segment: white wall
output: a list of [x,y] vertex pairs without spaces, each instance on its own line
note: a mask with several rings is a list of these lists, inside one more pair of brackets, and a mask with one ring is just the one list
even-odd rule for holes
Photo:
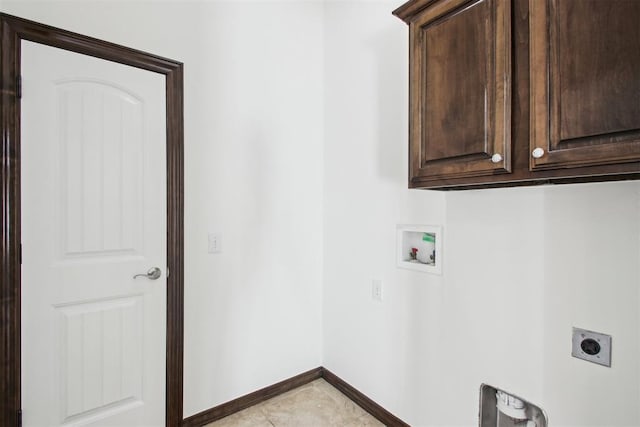
[[[406,421],[417,426],[476,426],[479,383],[486,382],[533,400],[547,410],[552,426],[640,426],[640,331],[638,315],[640,271],[640,185],[636,182],[472,191],[449,193],[407,190],[407,27],[389,13],[403,1],[254,2],[39,2],[2,0],[2,11],[185,61],[186,209],[186,292],[185,415],[189,415],[317,366],[324,365]],[[445,232],[442,277],[395,268],[395,227],[398,223],[443,225]],[[569,356],[571,325],[613,334],[613,367],[608,369],[574,359]],[[223,255],[206,255],[206,232],[223,232]],[[384,301],[378,304],[371,299],[371,279],[384,281]]]
[[[545,241],[544,324],[544,351],[543,402],[557,425],[591,426],[640,425],[640,330],[639,326],[640,242],[640,184],[635,182],[613,184],[599,184],[546,189],[544,214],[545,224]],[[613,357],[611,370],[567,357],[568,338],[571,325],[612,334]]]
[[[185,62],[185,259],[185,415],[189,415],[321,365],[322,234],[323,114],[323,11],[320,3],[262,2],[186,2],[4,1],[2,11]],[[223,233],[223,254],[206,254],[208,231]]]
[[[553,426],[640,426],[640,327],[638,318],[640,273],[640,184],[636,182],[554,186],[439,193],[406,189],[407,168],[407,26],[389,13],[402,1],[362,2],[328,2],[325,7],[325,208],[324,365],[413,426],[477,426],[478,388],[483,381],[527,398],[544,407]],[[395,225],[399,223],[444,225],[443,276],[395,269]],[[613,335],[613,366],[609,369],[570,357],[572,325]],[[372,278],[384,279],[384,302],[373,302],[370,291]]]

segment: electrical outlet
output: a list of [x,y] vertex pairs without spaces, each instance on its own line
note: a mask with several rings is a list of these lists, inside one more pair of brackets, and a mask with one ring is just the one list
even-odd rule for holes
[[578,358],[601,365],[611,367],[611,336],[609,335],[573,327],[572,336],[572,356]]
[[378,280],[374,279],[372,282],[372,299],[380,302],[383,300],[383,284],[382,280]]
[[213,254],[222,252],[221,245],[221,234],[219,233],[209,233],[208,236],[208,253]]

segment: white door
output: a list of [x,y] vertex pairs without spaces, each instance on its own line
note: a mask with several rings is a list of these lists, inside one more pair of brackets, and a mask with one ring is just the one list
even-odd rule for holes
[[[165,76],[159,74],[23,40],[21,57],[23,88],[21,104],[22,250],[22,394],[23,424],[28,427],[43,426],[163,426],[165,417],[166,301],[166,186]],[[156,280],[133,276],[147,271],[157,266],[163,274]]]

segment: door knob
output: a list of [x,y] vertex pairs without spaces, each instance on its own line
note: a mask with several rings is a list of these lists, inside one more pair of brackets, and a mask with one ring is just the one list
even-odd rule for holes
[[146,274],[137,274],[132,277],[135,279],[138,277],[144,277],[150,280],[156,280],[161,276],[161,272],[160,268],[156,267],[151,267]]
[[532,156],[537,159],[542,157],[543,156],[545,152],[543,148],[537,147],[539,148],[535,148],[532,152]]
[[498,153],[496,153],[491,157],[491,161],[494,163],[500,163],[503,159],[502,155]]

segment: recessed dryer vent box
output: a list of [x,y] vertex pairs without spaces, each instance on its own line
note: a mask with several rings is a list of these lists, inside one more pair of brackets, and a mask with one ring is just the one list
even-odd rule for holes
[[487,384],[482,384],[480,390],[480,398],[479,427],[548,427],[548,420],[546,414],[540,407],[520,397]]
[[416,225],[397,225],[397,267],[435,274],[441,274],[442,270],[442,228],[438,226]]

